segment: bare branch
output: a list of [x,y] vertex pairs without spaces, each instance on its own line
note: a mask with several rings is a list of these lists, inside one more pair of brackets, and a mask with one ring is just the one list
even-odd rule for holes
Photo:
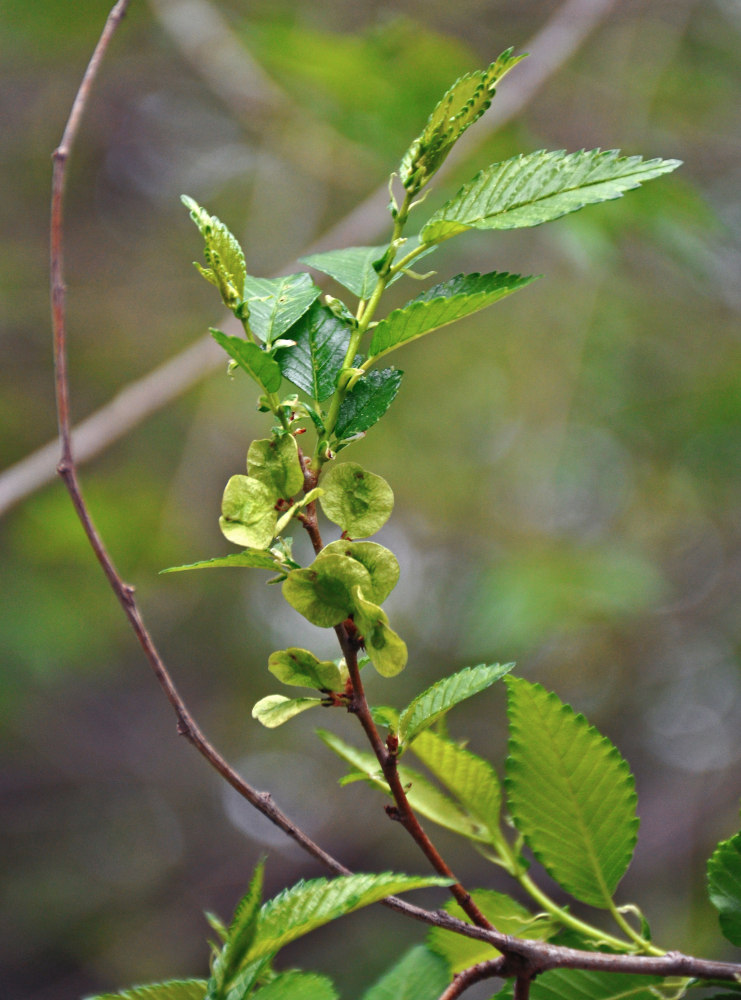
[[[204,337],[193,343],[145,376],[128,384],[109,402],[79,424],[72,435],[79,464],[93,458],[140,423],[192,387],[217,367],[219,359],[210,338]],[[532,56],[518,68],[517,88],[504,86],[488,115],[461,142],[471,144],[485,139],[523,109],[549,78],[561,68],[609,12],[616,0],[567,0],[542,28],[524,47]],[[0,515],[10,509],[18,502],[53,480],[58,449],[57,441],[52,441],[0,473]],[[306,253],[340,245],[350,245],[372,241],[386,222],[387,190],[385,184],[328,231]],[[455,162],[455,150],[439,173],[444,174]]]

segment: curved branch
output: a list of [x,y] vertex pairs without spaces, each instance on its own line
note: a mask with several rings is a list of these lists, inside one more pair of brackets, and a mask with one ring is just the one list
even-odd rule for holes
[[[141,378],[131,382],[116,394],[113,399],[80,423],[72,433],[79,464],[90,460],[160,409],[195,385],[219,365],[219,357],[210,337],[202,337]],[[482,141],[522,110],[549,78],[558,71],[608,14],[616,0],[567,0],[524,47],[533,56],[518,67],[518,89],[503,87],[490,111],[462,141],[470,150],[477,140]],[[0,473],[0,515],[53,480],[59,444],[54,439]],[[385,184],[305,250],[306,254],[339,245],[350,245],[372,241],[386,223],[387,188]],[[455,149],[439,172],[440,177],[456,163]]]

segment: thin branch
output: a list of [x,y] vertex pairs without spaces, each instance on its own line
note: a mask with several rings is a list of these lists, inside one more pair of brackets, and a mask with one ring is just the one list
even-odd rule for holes
[[[73,430],[73,441],[78,464],[82,464],[92,459],[160,409],[190,389],[219,366],[220,356],[209,336],[194,342],[146,375],[131,382],[116,394],[113,399],[83,421]],[[517,69],[517,87],[503,86],[489,112],[461,141],[470,149],[476,141],[481,142],[522,110],[549,78],[560,69],[607,15],[616,0],[567,0],[524,47],[531,55]],[[53,480],[59,443],[55,440],[31,453],[0,474],[0,514]],[[306,253],[332,247],[368,242],[375,238],[386,221],[387,187],[383,185],[327,232]],[[456,161],[455,149],[437,175],[442,177]]]

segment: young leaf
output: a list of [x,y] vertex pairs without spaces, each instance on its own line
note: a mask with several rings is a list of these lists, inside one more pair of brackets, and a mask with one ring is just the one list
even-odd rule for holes
[[370,659],[378,673],[386,677],[394,676],[403,670],[407,662],[408,654],[406,645],[396,632],[390,628],[387,615],[378,605],[366,600],[360,587],[353,587],[353,596],[355,621],[363,637],[363,643]]
[[338,995],[331,980],[327,977],[316,974],[292,970],[278,975],[269,983],[250,996],[255,1000],[338,1000]]
[[[414,811],[445,828],[475,841],[488,842],[488,836],[482,836],[481,832],[465,813],[447,796],[420,773],[406,767],[399,767],[399,776],[406,790],[407,799]],[[387,794],[391,795],[390,789],[381,771],[375,755],[367,751],[362,751],[348,744],[334,734],[324,730],[317,730],[317,734],[329,748],[353,767],[355,775]]]
[[442,994],[449,983],[450,977],[446,963],[436,953],[421,945],[417,945],[408,950],[397,963],[393,966],[363,995],[362,1000],[436,1000]]
[[268,954],[273,954],[290,942],[333,920],[392,895],[418,888],[450,885],[452,880],[435,877],[424,877],[401,875],[388,872],[377,874],[356,874],[349,876],[340,876],[331,880],[320,878],[307,882],[302,881],[282,892],[263,906],[259,917],[257,933],[248,956],[250,961]]
[[279,567],[272,555],[264,550],[249,549],[242,552],[183,565],[167,568],[159,572],[163,574],[167,573],[206,568],[239,567],[258,568],[274,570]]
[[301,490],[304,482],[303,471],[300,462],[296,440],[290,433],[277,438],[255,440],[250,444],[247,456],[248,474],[261,482],[278,498],[289,499]]
[[358,464],[349,462],[333,466],[322,481],[324,493],[319,502],[325,515],[351,537],[366,537],[378,531],[388,519],[393,508],[393,493],[390,486],[382,477],[366,471]]
[[391,551],[378,543],[367,541],[352,541],[340,539],[325,546],[320,555],[338,554],[357,560],[366,568],[370,577],[370,587],[364,589],[364,594],[371,600],[379,605],[383,603],[397,584],[400,573],[398,561]]
[[630,862],[637,838],[636,797],[633,778],[627,764],[612,743],[578,714],[541,686],[513,677],[507,678],[510,736],[506,783],[510,811],[516,826],[539,861],[559,884],[579,901],[606,908]]
[[283,582],[282,593],[287,602],[312,623],[320,627],[331,627],[340,623],[352,613],[355,607],[352,592],[355,586],[370,588],[370,576],[364,566],[356,560],[342,555],[321,553],[309,567],[291,571]]
[[468,229],[497,230],[535,226],[578,210],[587,205],[618,198],[625,192],[678,167],[682,161],[654,159],[645,161],[639,156],[620,157],[617,150],[603,151],[596,149],[568,154],[564,151],[541,151],[520,155],[482,170],[427,221],[419,236],[424,243],[439,242]]
[[[475,889],[471,893],[474,903],[498,931],[521,938],[546,941],[557,932],[558,926],[552,919],[537,918],[508,895],[490,889]],[[492,959],[500,953],[488,943],[463,936],[441,928],[432,928],[427,934],[427,945],[435,953],[445,959],[453,975],[479,962]],[[444,908],[450,914],[469,923],[470,919],[452,898],[445,903]]]
[[380,371],[374,370],[368,371],[345,397],[340,407],[334,431],[336,438],[340,440],[365,432],[382,417],[397,395],[402,380],[403,372],[392,367]]
[[244,370],[267,392],[277,392],[280,388],[282,380],[281,370],[276,360],[256,344],[239,337],[228,336],[222,332],[212,328],[210,331],[212,336],[237,364]]
[[512,56],[512,48],[504,52],[486,70],[474,72],[460,77],[445,94],[430,116],[424,130],[403,157],[399,172],[402,183],[409,192],[416,193],[425,186],[444,161],[451,149],[468,127],[480,118],[489,107],[495,92],[495,84],[525,56]]
[[412,300],[402,308],[394,310],[375,327],[369,348],[370,358],[373,362],[400,346],[484,308],[534,281],[535,277],[524,277],[503,272],[493,272],[485,274],[462,274],[434,286]]
[[228,929],[226,942],[214,961],[208,991],[208,998],[222,998],[241,966],[252,942],[256,931],[257,921],[262,899],[264,868],[264,858],[258,862],[247,892],[237,906],[231,923]]
[[[546,972],[532,982],[530,993],[531,1000],[620,1000],[656,1000],[657,992],[656,987],[663,982],[661,977],[588,970],[566,969],[557,969]],[[512,994],[511,982],[496,994],[495,1000],[511,1000]]]
[[707,868],[708,888],[711,901],[718,911],[722,932],[730,942],[737,946],[741,946],[741,832],[728,840],[720,843],[708,862]]
[[269,655],[268,670],[283,683],[287,685],[308,687],[320,690],[342,691],[345,683],[342,671],[333,661],[321,661],[308,650],[293,647],[285,650],[277,651]]
[[478,832],[490,840],[496,838],[500,827],[501,791],[497,774],[489,763],[462,746],[428,729],[417,736],[410,749],[447,789],[455,796],[477,826]]
[[[301,258],[302,262],[330,276],[361,299],[369,299],[378,281],[378,273],[375,266],[388,250],[388,245],[345,248],[312,255]],[[396,255],[405,255],[420,246],[420,239],[415,236],[403,241]],[[425,248],[414,260],[419,260],[435,249],[434,245]],[[402,276],[402,271],[391,279],[388,284],[392,284]]]
[[280,349],[274,354],[283,376],[319,403],[333,394],[339,374],[342,368],[351,332],[348,323],[337,317],[332,310],[315,301],[308,311],[286,332],[288,338],[295,341],[294,346]]
[[269,346],[281,337],[301,318],[322,292],[306,273],[297,273],[272,279],[255,277],[247,274],[244,284],[244,298],[248,305],[250,330]]
[[414,699],[400,715],[398,729],[399,744],[409,745],[423,730],[428,728],[458,703],[486,689],[512,669],[514,663],[503,665],[482,665],[466,668],[437,682]]
[[254,718],[267,728],[277,728],[297,715],[307,710],[322,705],[322,699],[308,697],[291,699],[279,694],[265,696],[255,704],[251,713]]
[[135,987],[113,994],[109,993],[86,998],[86,1000],[204,1000],[207,988],[206,980],[190,979],[192,980],[174,980]]
[[222,515],[219,521],[221,531],[228,540],[247,548],[266,549],[274,537],[277,520],[277,514],[274,508],[274,498],[268,489],[256,479],[241,475],[236,475],[231,477],[227,483],[222,500]]
[[246,269],[244,255],[240,244],[224,224],[216,217],[210,215],[190,197],[183,195],[180,199],[190,211],[191,217],[197,226],[205,242],[204,255],[208,267],[204,268],[196,263],[196,267],[205,279],[219,288],[224,302],[229,309],[235,309],[242,299],[246,274]]

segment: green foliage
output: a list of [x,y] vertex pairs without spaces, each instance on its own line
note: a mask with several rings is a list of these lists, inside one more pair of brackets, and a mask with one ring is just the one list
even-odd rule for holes
[[506,781],[508,804],[516,826],[550,875],[577,899],[598,907],[610,907],[612,896],[631,860],[637,837],[636,798],[633,779],[627,765],[614,746],[554,694],[522,678],[507,678],[510,739]]
[[205,1000],[207,985],[205,980],[192,979],[190,980],[172,980],[165,982],[136,987],[113,994],[109,993],[89,998],[87,1000]]
[[711,901],[718,911],[720,923],[723,932],[730,942],[737,946],[741,946],[741,834],[737,834],[728,840],[720,843],[709,860],[707,868],[708,888]]
[[[230,477],[222,501],[221,531],[244,551],[174,569],[239,566],[275,569],[285,601],[315,627],[335,629],[343,656],[332,662],[294,645],[269,655],[268,670],[283,684],[317,691],[311,696],[266,695],[255,704],[251,716],[270,729],[313,707],[338,708],[359,717],[372,749],[359,749],[327,729],[318,737],[351,768],[342,783],[364,781],[394,800],[388,808],[445,877],[451,872],[418,822],[417,815],[461,836],[513,880],[529,907],[512,895],[486,888],[469,892],[448,878],[371,874],[301,882],[261,906],[262,865],[227,930],[212,921],[223,942],[214,956],[206,1000],[284,999],[334,1000],[334,987],[326,978],[299,972],[276,973],[272,965],[280,949],[323,924],[401,891],[428,886],[453,886],[448,913],[514,936],[544,942],[560,936],[582,947],[620,953],[663,954],[650,940],[647,924],[635,906],[619,907],[613,896],[632,858],[638,827],[633,776],[615,747],[580,715],[543,687],[511,675],[513,663],[467,667],[422,690],[402,709],[369,706],[358,672],[368,660],[383,678],[395,677],[407,664],[409,650],[382,607],[399,581],[399,564],[392,551],[369,539],[387,523],[395,500],[386,479],[354,462],[335,463],[336,454],[376,426],[397,396],[403,372],[373,367],[392,350],[477,312],[535,281],[533,277],[500,272],[460,274],[439,281],[384,316],[379,311],[389,285],[417,275],[411,268],[446,239],[469,230],[504,230],[537,225],[612,198],[678,167],[678,161],[620,157],[616,151],[539,152],[517,156],[485,168],[421,225],[417,237],[406,232],[415,197],[430,182],[460,137],[485,113],[503,76],[519,62],[510,48],[485,70],[464,74],[449,88],[402,159],[399,175],[404,198],[398,203],[390,180],[392,231],[386,244],[333,250],[304,258],[303,263],[333,278],[356,298],[355,303],[324,296],[306,272],[268,280],[247,275],[242,251],[228,229],[189,198],[184,199],[206,243],[204,277],[216,286],[244,330],[244,338],[211,331],[236,368],[244,369],[260,388],[257,408],[275,418],[270,437],[251,442],[246,473]],[[363,1000],[434,1000],[455,974],[498,954],[490,944],[435,926],[424,946],[407,953],[366,994]],[[508,691],[509,746],[505,780],[507,816],[502,816],[502,789],[494,766],[447,733],[447,713],[504,677]],[[535,980],[532,996],[539,998],[648,996],[656,979],[554,968]],[[720,845],[708,868],[711,895],[730,940],[741,941],[741,866],[736,838]],[[525,846],[572,900],[609,911],[620,937],[571,913],[570,904],[552,899],[529,874]],[[307,529],[314,556],[307,565],[295,560],[285,531],[290,521]],[[342,533],[325,543],[319,513]],[[623,916],[628,910],[640,918],[640,932]],[[427,773],[406,766],[410,755],[420,761]],[[297,390],[281,399],[284,379]]]

